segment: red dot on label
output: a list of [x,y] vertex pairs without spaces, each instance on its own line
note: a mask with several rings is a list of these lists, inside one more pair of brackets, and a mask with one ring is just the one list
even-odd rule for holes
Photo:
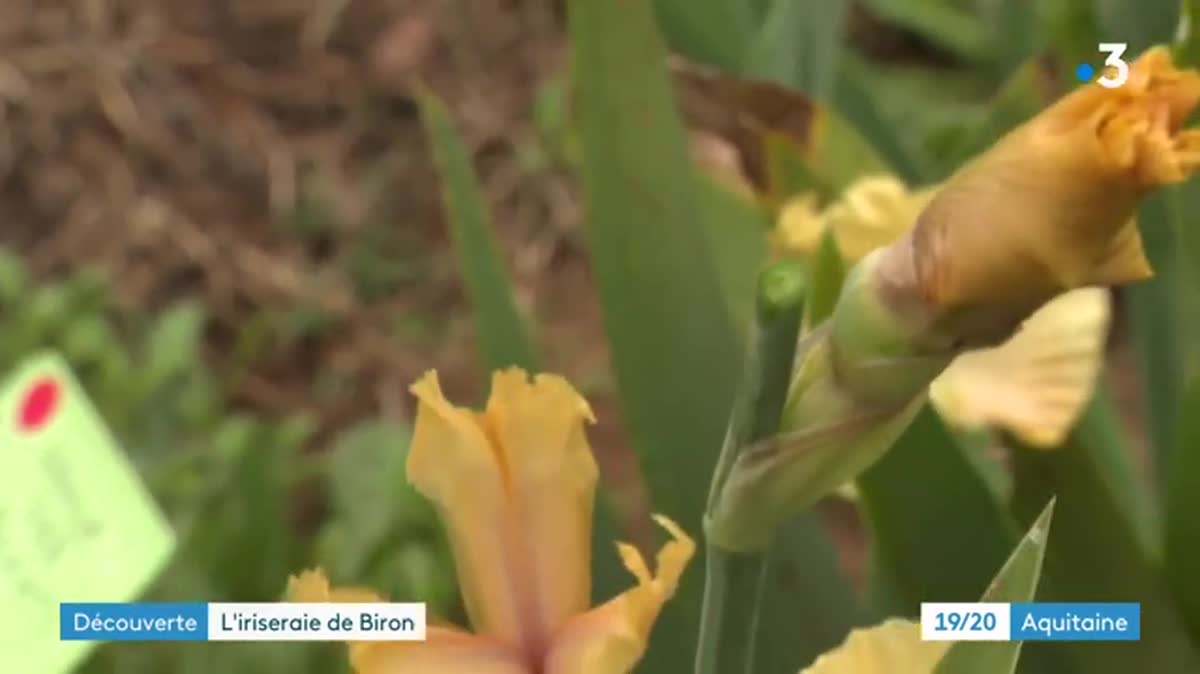
[[20,430],[28,432],[37,430],[49,422],[57,410],[61,397],[61,385],[52,378],[47,377],[34,382],[27,391],[19,408],[18,426]]

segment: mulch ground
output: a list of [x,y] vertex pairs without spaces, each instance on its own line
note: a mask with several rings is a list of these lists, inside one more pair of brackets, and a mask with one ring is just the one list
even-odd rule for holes
[[[530,123],[538,83],[562,66],[562,17],[554,3],[493,0],[13,0],[0,6],[0,245],[20,252],[38,277],[49,279],[92,265],[108,271],[122,312],[150,312],[181,300],[201,300],[209,312],[208,357],[216,369],[242,368],[233,396],[238,405],[266,413],[310,412],[320,420],[323,438],[363,417],[410,413],[406,386],[428,368],[437,368],[451,397],[478,404],[480,389],[470,316],[448,244],[437,181],[412,95],[419,82],[443,98],[472,150],[522,306],[537,323],[549,368],[588,383],[601,422],[593,434],[607,480],[626,487],[631,510],[641,510],[637,480],[611,393],[602,327],[579,235],[579,207],[570,178],[551,170],[527,171],[518,156],[536,135]],[[274,326],[257,349],[245,349],[246,334],[264,324]]]

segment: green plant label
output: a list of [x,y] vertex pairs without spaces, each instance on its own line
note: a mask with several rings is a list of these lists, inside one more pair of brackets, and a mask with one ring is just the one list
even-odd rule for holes
[[57,674],[74,668],[96,643],[59,641],[59,602],[114,602],[135,599],[166,563],[175,545],[173,533],[132,467],[62,359],[53,354],[41,354],[22,363],[0,389],[0,608],[0,633],[11,647],[0,649],[0,671],[36,674]]

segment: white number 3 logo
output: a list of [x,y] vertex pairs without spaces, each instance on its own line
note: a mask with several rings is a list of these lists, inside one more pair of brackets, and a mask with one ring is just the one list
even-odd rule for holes
[[1127,43],[1099,43],[1098,51],[1109,54],[1103,65],[1116,69],[1115,75],[1108,73],[1097,80],[1099,84],[1107,88],[1116,88],[1122,86],[1127,80],[1129,73],[1129,65],[1121,57],[1127,49]]

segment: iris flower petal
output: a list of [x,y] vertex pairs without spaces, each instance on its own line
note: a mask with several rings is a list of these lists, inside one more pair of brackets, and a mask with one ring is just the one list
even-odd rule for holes
[[595,419],[585,400],[561,377],[543,374],[530,379],[524,371],[514,368],[494,374],[488,405],[482,415],[447,403],[431,373],[412,387],[421,402],[408,467],[411,483],[436,504],[450,535],[467,606],[477,632],[498,637],[531,653],[541,652],[549,638],[571,616],[586,609],[590,598],[591,528],[597,469],[583,426]]
[[618,548],[624,563],[637,580],[636,586],[606,603],[571,619],[557,635],[544,661],[544,674],[628,674],[644,653],[649,634],[663,605],[672,595],[684,570],[695,552],[695,544],[674,522],[660,515],[654,519],[674,537],[657,553],[657,574],[652,574],[640,554],[631,546],[623,544]]
[[[512,648],[490,639],[474,636],[452,628],[427,626],[425,642],[350,642],[350,661],[355,674],[402,674],[410,672],[425,672],[440,674],[528,674]],[[306,603],[372,603],[385,601],[372,590],[354,587],[342,588],[332,587],[324,573],[316,569],[305,571],[289,579],[287,593],[288,601]]]
[[1105,286],[1114,286],[1151,278],[1153,271],[1146,257],[1136,219],[1132,219],[1123,226],[1113,238],[1107,251],[1103,253],[1088,281],[1088,285]]
[[955,425],[970,428],[993,426],[1006,429],[1031,446],[1044,448],[1058,446],[1073,427],[1091,395],[1102,364],[1111,311],[1108,291],[1102,288],[1088,287],[1060,295],[1033,314],[1010,340],[997,347],[968,352],[956,358],[930,387],[930,400],[945,419]]
[[512,543],[525,546],[522,554],[528,561],[527,591],[536,642],[529,645],[536,650],[544,649],[550,636],[570,617],[587,609],[590,601],[591,535],[597,468],[583,425],[595,421],[589,405],[562,377],[541,373],[531,380],[523,370],[511,369],[495,373],[486,413],[488,427],[509,471],[511,502],[522,538]]
[[894,175],[869,175],[858,179],[849,186],[837,200],[818,213],[815,196],[807,194],[794,198],[784,206],[772,235],[775,247],[781,254],[809,258],[816,254],[826,231],[831,231],[845,262],[852,265],[874,250],[892,243],[914,225],[920,212],[936,192],[937,186],[911,190]]
[[920,626],[916,623],[904,620],[892,619],[870,628],[853,630],[841,646],[822,655],[800,674],[931,674],[949,646],[950,642],[932,641],[922,641]]
[[425,642],[372,642],[360,644],[351,654],[351,664],[355,674],[530,674],[519,656],[511,647],[492,639],[476,636],[448,628],[427,627]]
[[791,199],[781,208],[776,227],[770,233],[770,242],[778,254],[786,256],[794,255],[804,258],[814,256],[820,245],[821,239],[827,227],[827,221],[823,212],[819,209],[816,196],[811,194],[804,194]]
[[407,461],[407,476],[414,487],[433,502],[444,525],[453,548],[459,582],[467,611],[475,631],[513,645],[529,643],[528,598],[524,593],[529,575],[522,549],[512,543],[522,537],[510,503],[511,480],[508,465],[489,437],[482,418],[470,410],[452,405],[444,398],[435,373],[429,372],[410,388],[419,401],[412,443]]
[[912,227],[922,208],[927,204],[936,188],[910,191],[904,183],[893,176],[867,176],[857,181],[848,188],[840,201],[828,209],[827,220],[834,233],[844,259],[849,263],[854,264],[872,251],[890,244]]

